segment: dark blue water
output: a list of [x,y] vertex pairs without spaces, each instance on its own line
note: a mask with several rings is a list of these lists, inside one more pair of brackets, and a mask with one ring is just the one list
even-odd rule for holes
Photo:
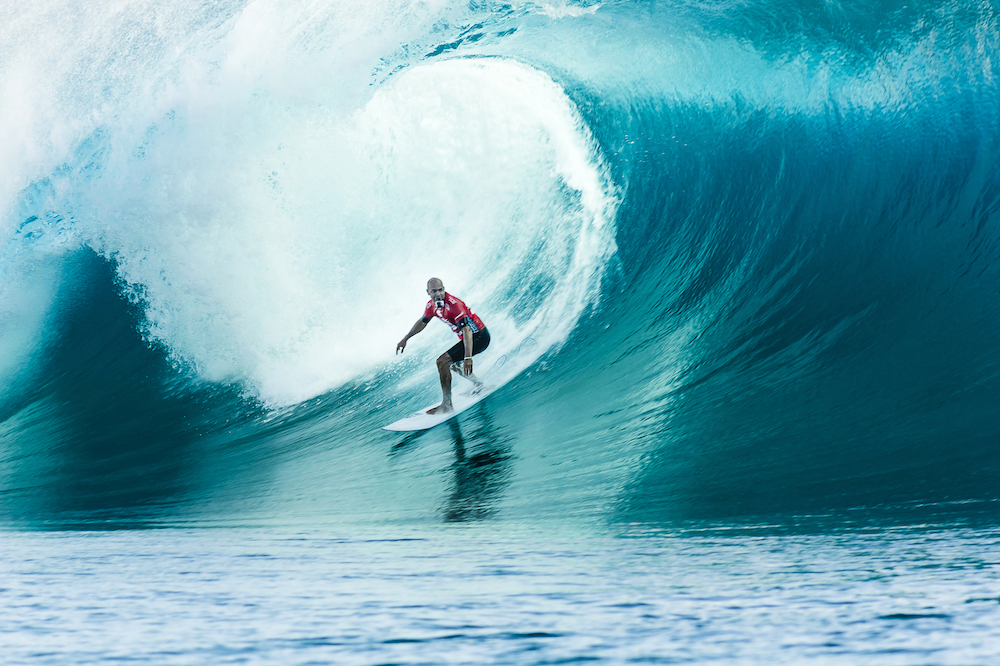
[[[566,659],[758,662],[985,663],[996,638],[978,618],[997,598],[992,545],[1000,493],[1000,90],[1000,31],[995,3],[658,2],[408,3],[129,2],[91,7],[48,1],[0,9],[0,229],[0,521],[5,527],[3,603],[25,622],[4,627],[19,660],[88,663],[133,655],[157,663],[553,663]],[[403,436],[380,428],[439,397],[433,359],[454,342],[446,327],[432,325],[396,357],[395,344],[422,311],[430,276],[438,276],[485,320],[494,338],[475,370],[501,387],[474,409],[423,435]],[[135,582],[162,574],[159,586],[104,593],[122,567]],[[427,597],[439,586],[444,599],[425,614],[392,594]],[[342,629],[291,630],[316,612]],[[117,649],[100,638],[110,625],[129,629]],[[175,632],[148,641],[156,616]],[[32,652],[43,635],[59,638],[50,652]],[[496,561],[525,563],[510,580]],[[253,596],[261,577],[284,582]],[[401,538],[422,539],[420,560]],[[258,540],[276,560],[253,559]]]

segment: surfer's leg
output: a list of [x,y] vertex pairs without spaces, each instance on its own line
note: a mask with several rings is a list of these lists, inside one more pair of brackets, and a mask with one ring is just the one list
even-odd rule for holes
[[[490,340],[490,334],[486,328],[473,334],[473,356],[477,355],[483,351],[489,346]],[[481,390],[484,382],[473,374],[465,375],[460,365],[457,371],[475,384],[477,388],[475,392]]]
[[437,365],[439,372],[442,391],[442,401],[441,405],[428,411],[428,413],[432,413],[447,412],[452,410],[451,386],[452,382],[450,367],[453,361],[450,355],[446,352],[437,358]]
[[471,382],[478,387],[478,386],[482,386],[483,382],[473,374],[465,375],[462,362],[458,362],[456,363],[451,363],[450,367],[452,372],[466,380]]
[[[482,388],[484,384],[475,374],[471,373],[466,375],[463,368],[465,351],[464,342],[459,342],[445,353],[451,358],[452,363],[450,365],[451,371],[463,378],[473,383],[476,388],[472,393],[478,393]],[[487,330],[485,329],[473,334],[473,357],[487,348],[490,342],[490,336]]]

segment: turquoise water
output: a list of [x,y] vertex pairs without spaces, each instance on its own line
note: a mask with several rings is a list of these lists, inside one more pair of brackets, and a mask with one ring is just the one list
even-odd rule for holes
[[170,3],[123,2],[116,10],[47,0],[22,11],[9,7],[2,37],[4,159],[0,375],[2,519],[15,526],[127,516],[141,524],[199,519],[437,520],[438,477],[423,481],[423,453],[379,429],[439,396],[433,359],[455,341],[444,326],[429,327],[398,357],[394,345],[422,312],[427,277],[438,276],[485,320],[494,339],[475,369],[502,388],[450,430],[414,441],[451,451],[467,440],[498,460],[492,500],[510,518],[568,514],[587,522],[666,522],[998,499],[1000,378],[998,104],[1000,32],[993,4],[657,3]]
[[[1000,23],[996,2],[654,1],[502,2],[121,0],[109,3],[39,0],[0,6],[0,639],[8,663],[512,663],[696,663],[991,664],[999,651],[995,560],[1000,471]],[[434,360],[455,338],[435,323],[395,356],[395,345],[421,313],[433,275],[485,320],[493,340],[475,370],[498,390],[445,426],[407,437],[380,428],[439,398]]]

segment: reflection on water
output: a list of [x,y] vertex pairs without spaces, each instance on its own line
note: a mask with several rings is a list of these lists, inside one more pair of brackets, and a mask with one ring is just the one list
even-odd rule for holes
[[447,497],[444,509],[445,522],[467,522],[487,519],[495,515],[497,505],[510,481],[512,456],[510,441],[494,424],[486,406],[481,404],[475,421],[467,426],[465,435],[456,418],[448,422],[454,441],[455,461],[451,467],[454,473],[451,494]]
[[459,424],[460,418],[454,418],[432,430],[423,430],[406,434],[389,452],[390,457],[399,456],[418,440],[432,432],[440,434],[447,433],[452,442],[455,458],[449,469],[452,473],[451,488],[444,501],[442,511],[445,522],[467,522],[487,519],[496,516],[497,507],[512,476],[512,438],[494,423],[487,404],[483,401],[463,416],[464,426]]

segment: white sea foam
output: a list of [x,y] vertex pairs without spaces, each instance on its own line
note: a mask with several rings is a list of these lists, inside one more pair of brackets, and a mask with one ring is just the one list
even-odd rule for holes
[[[417,67],[394,79],[364,107],[346,118],[326,111],[289,114],[267,130],[269,141],[245,147],[238,140],[218,147],[203,129],[193,141],[207,161],[153,157],[162,174],[133,174],[139,192],[156,186],[159,195],[115,214],[117,225],[99,235],[100,246],[120,262],[120,273],[145,303],[149,333],[208,380],[240,382],[264,401],[282,404],[307,398],[390,362],[396,342],[423,310],[425,279],[435,275],[480,312],[494,333],[498,352],[530,335],[539,340],[542,351],[563,340],[598,289],[602,267],[613,247],[612,197],[585,130],[568,99],[548,77],[521,64],[499,60],[451,61]],[[452,344],[443,326],[413,342],[411,353]],[[158,145],[156,151],[190,151],[190,138],[178,137]],[[516,293],[521,285],[543,284],[545,293]]]
[[[598,293],[602,269],[614,248],[612,188],[585,125],[565,93],[547,75],[511,59],[457,59],[410,66],[372,89],[372,74],[390,53],[452,11],[448,3],[253,3],[211,16],[199,2],[144,14],[142,3],[122,2],[107,11],[82,9],[77,20],[82,33],[132,35],[94,39],[66,37],[68,56],[51,56],[52,85],[41,85],[22,107],[5,106],[2,116],[27,137],[15,144],[15,184],[22,188],[41,174],[55,173],[33,207],[57,210],[73,220],[75,239],[116,261],[123,284],[145,312],[144,333],[205,380],[241,384],[249,394],[271,404],[291,404],[398,362],[408,375],[430,371],[425,361],[455,340],[447,329],[437,326],[412,342],[405,358],[393,359],[395,344],[422,311],[426,278],[437,276],[487,320],[498,356],[530,335],[539,341],[539,353],[562,341]],[[26,19],[36,34],[58,35],[58,1]],[[6,68],[5,93],[48,61]],[[81,84],[104,92],[92,97],[69,80],[81,63],[91,63]],[[46,99],[58,107],[40,119],[16,111],[46,106]],[[8,226],[26,211],[4,214]],[[4,190],[4,206],[12,211],[12,193]]]

